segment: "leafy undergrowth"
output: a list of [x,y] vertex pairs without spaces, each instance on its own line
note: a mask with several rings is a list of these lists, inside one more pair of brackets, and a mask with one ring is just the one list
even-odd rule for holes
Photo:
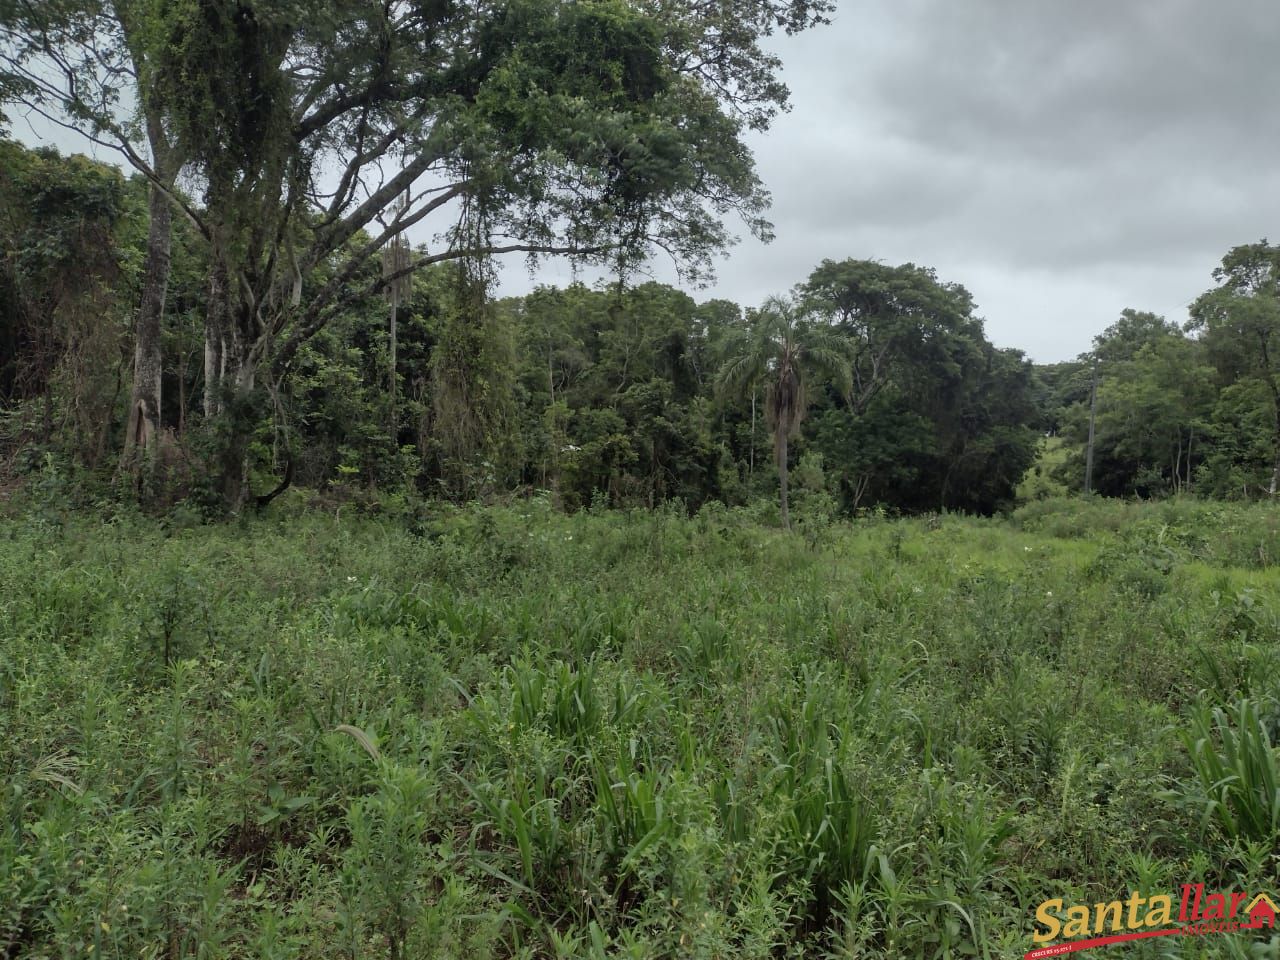
[[[412,522],[307,515],[221,527],[165,528],[152,522],[19,518],[0,527],[0,957],[1015,957],[1030,949],[1034,907],[1052,896],[1086,904],[1199,881],[1214,889],[1274,889],[1277,864],[1277,603],[1267,515],[1256,509],[1125,507],[1046,501],[1006,522],[941,518],[819,526],[789,537],[728,511],[561,514],[536,502],[417,515]],[[1138,945],[1136,956],[1252,955],[1243,936]]]

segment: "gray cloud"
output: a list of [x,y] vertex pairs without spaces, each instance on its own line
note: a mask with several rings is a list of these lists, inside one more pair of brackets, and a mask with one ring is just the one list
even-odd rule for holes
[[747,241],[732,252],[721,267],[717,292],[749,303],[800,280],[821,258],[853,256],[928,264],[973,291],[997,344],[1021,347],[1038,360],[1064,359],[1079,352],[1128,305],[1184,320],[1187,303],[1211,284],[1210,270],[1230,247],[1269,234],[1280,217],[1280,131],[1272,103],[1280,74],[1280,18],[1264,0],[1073,0],[876,0],[844,4],[833,27],[779,42],[795,108],[754,144],[762,174],[773,192],[777,242],[768,249]]

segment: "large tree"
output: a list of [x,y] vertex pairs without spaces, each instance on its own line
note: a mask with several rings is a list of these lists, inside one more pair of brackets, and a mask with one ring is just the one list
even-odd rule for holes
[[846,508],[854,509],[866,502],[880,502],[904,509],[957,509],[990,512],[1011,501],[1018,481],[1034,456],[1035,442],[1031,368],[1018,352],[998,350],[988,342],[968,291],[960,284],[939,280],[934,270],[909,263],[893,267],[873,260],[824,261],[800,288],[804,301],[849,341],[852,358],[852,389],[848,402],[837,397],[821,398],[808,436],[838,482]]
[[875,261],[849,259],[842,261],[823,260],[800,289],[809,306],[830,318],[853,345],[853,389],[850,400],[854,411],[860,413],[894,381],[895,372],[904,364],[933,363],[941,367],[954,366],[954,339],[972,324],[973,300],[962,285],[940,282],[934,270],[909,263],[894,267]]
[[850,343],[825,324],[816,321],[798,301],[773,296],[753,317],[750,329],[732,351],[719,376],[719,386],[729,396],[744,396],[759,386],[764,388],[766,421],[773,433],[775,459],[779,476],[782,525],[790,530],[788,488],[788,441],[796,434],[809,406],[811,382],[815,377],[825,375],[833,381],[840,392],[847,397],[853,385]]
[[[287,375],[299,348],[347,305],[395,280],[394,272],[369,278],[366,267],[389,241],[421,222],[440,222],[431,250],[411,265],[508,253],[565,254],[626,267],[657,248],[667,251],[690,273],[707,267],[709,254],[729,241],[723,218],[736,211],[760,235],[766,198],[741,135],[767,126],[788,95],[760,41],[774,30],[798,31],[818,22],[835,6],[827,0],[735,0],[726,3],[523,0],[492,2],[325,0],[179,0],[144,4],[144,17],[122,16],[120,4],[60,0],[38,17],[7,7],[4,40],[10,75],[40,110],[118,149],[195,224],[211,248],[210,299],[206,338],[207,415],[226,421],[222,487],[230,506],[246,496],[245,454],[261,372],[276,382]],[[140,46],[146,50],[148,93],[162,118],[167,141],[180,147],[197,201],[180,194],[139,147],[137,131],[119,116],[130,71],[115,68]],[[390,213],[393,200],[407,194],[408,201]]]

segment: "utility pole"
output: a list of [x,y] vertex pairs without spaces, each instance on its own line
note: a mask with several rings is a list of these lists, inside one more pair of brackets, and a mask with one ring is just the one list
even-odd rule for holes
[[1086,455],[1086,470],[1084,491],[1086,495],[1092,493],[1092,485],[1095,437],[1096,408],[1098,379],[1098,361],[1096,355],[1093,361],[1089,425]]

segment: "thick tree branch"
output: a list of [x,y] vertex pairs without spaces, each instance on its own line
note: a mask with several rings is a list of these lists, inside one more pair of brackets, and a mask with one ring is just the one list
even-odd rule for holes
[[443,152],[433,148],[431,140],[436,138],[430,138],[416,158],[366,199],[363,203],[348,215],[317,232],[316,240],[312,250],[311,263],[316,264],[338,249],[385,210],[404,190],[409,188],[426,170],[443,157]]

